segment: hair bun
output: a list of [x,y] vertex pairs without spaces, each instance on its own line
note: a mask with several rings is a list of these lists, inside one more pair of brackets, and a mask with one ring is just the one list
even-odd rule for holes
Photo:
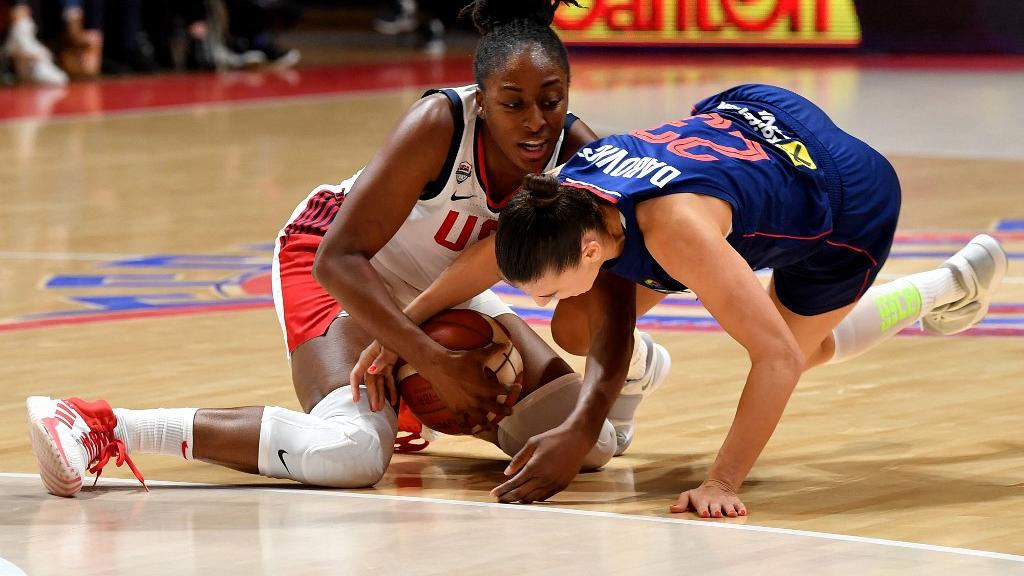
[[529,20],[544,26],[550,26],[553,21],[555,12],[560,4],[579,6],[576,0],[475,0],[467,6],[460,12],[460,16],[469,15],[474,25],[481,34],[486,34],[504,24],[519,20]]
[[532,173],[525,176],[523,180],[523,190],[527,195],[529,204],[533,207],[539,209],[543,209],[556,204],[558,197],[560,185],[556,177],[549,174],[542,174]]

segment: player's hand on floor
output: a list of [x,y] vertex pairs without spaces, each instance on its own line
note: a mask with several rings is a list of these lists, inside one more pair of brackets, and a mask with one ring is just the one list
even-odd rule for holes
[[383,409],[386,404],[393,404],[397,402],[398,396],[394,375],[394,366],[398,359],[398,355],[374,341],[362,352],[355,366],[350,373],[350,382],[354,401],[358,401],[360,397],[360,384],[365,384],[371,409],[375,412]]
[[485,363],[496,353],[507,353],[511,347],[511,343],[492,343],[482,348],[463,351],[450,351],[445,359],[426,370],[421,368],[421,372],[432,385],[434,390],[452,413],[463,416],[463,432],[474,434],[485,429],[492,429],[497,415],[508,416],[512,410],[503,404],[509,394],[516,394],[520,392],[521,385],[516,384],[506,387],[499,383],[492,372],[485,367]]
[[692,510],[699,516],[703,518],[714,518],[746,516],[747,510],[733,489],[724,483],[709,479],[704,481],[699,487],[680,493],[676,503],[670,506],[670,511],[674,513],[680,513]]
[[513,459],[505,471],[505,475],[511,478],[491,491],[491,495],[504,503],[515,502],[529,503],[545,500],[565,489],[578,473],[585,457],[595,442],[589,442],[584,436],[574,429],[561,426],[532,437]]

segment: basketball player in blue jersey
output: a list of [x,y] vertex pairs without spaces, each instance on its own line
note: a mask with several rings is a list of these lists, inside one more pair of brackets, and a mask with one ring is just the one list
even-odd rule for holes
[[[995,239],[981,234],[935,270],[912,275],[878,286],[871,286],[890,251],[900,209],[900,185],[892,166],[881,154],[838,128],[817,106],[795,93],[767,85],[742,85],[702,100],[687,118],[650,129],[607,137],[587,145],[555,175],[531,175],[500,215],[494,250],[503,276],[542,304],[558,299],[551,330],[563,349],[588,355],[585,390],[572,417],[557,428],[533,438],[508,468],[512,478],[492,492],[503,502],[543,500],[563,489],[575,475],[580,457],[589,449],[622,385],[630,359],[625,355],[636,319],[669,292],[692,290],[722,327],[748,351],[751,366],[731,429],[701,486],[681,494],[671,511],[693,510],[704,518],[747,514],[737,492],[774,431],[801,373],[815,365],[851,359],[919,320],[931,332],[953,335],[980,322],[1007,268],[1007,256]],[[765,268],[774,269],[767,292],[752,271]]]
[[[596,137],[590,129],[567,113],[569,65],[565,49],[549,26],[560,0],[505,2],[477,0],[468,9],[483,34],[474,60],[477,85],[432,92],[413,105],[365,168],[339,185],[319,186],[297,207],[276,241],[273,275],[274,300],[290,354],[293,382],[303,412],[268,406],[220,409],[114,410],[106,402],[34,397],[27,400],[33,447],[47,490],[66,497],[78,493],[87,470],[98,473],[112,456],[131,465],[130,452],[153,452],[212,462],[243,471],[324,486],[353,487],[374,485],[384,474],[395,446],[397,429],[418,432],[418,422],[400,419],[390,402],[397,394],[371,384],[369,394],[359,394],[361,370],[353,370],[361,355],[372,361],[384,346],[401,354],[427,378],[454,413],[466,415],[465,428],[513,455],[534,435],[570,414],[582,387],[582,378],[491,291],[460,286],[440,297],[493,317],[508,330],[524,361],[524,390],[530,391],[494,430],[488,415],[508,412],[498,397],[509,392],[487,379],[483,364],[500,346],[465,352],[448,351],[427,337],[416,325],[437,310],[438,294],[424,291],[458,255],[495,232],[497,215],[527,173],[553,168]],[[609,422],[583,463],[585,467],[601,467],[617,449],[614,426]],[[650,370],[644,384],[664,375],[664,361]],[[367,377],[379,383],[381,373]]]

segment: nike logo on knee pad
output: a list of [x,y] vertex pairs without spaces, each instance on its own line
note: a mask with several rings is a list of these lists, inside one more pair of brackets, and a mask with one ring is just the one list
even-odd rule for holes
[[288,454],[286,450],[280,449],[282,450],[278,450],[278,456],[281,462],[284,466],[286,470],[289,474],[291,474],[286,462],[285,461],[283,457],[284,454]]

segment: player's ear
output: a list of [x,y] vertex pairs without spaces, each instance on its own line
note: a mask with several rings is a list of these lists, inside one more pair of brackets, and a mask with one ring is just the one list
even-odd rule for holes
[[584,237],[581,256],[582,261],[586,263],[591,263],[595,260],[599,260],[601,257],[601,247],[599,242],[593,237]]

